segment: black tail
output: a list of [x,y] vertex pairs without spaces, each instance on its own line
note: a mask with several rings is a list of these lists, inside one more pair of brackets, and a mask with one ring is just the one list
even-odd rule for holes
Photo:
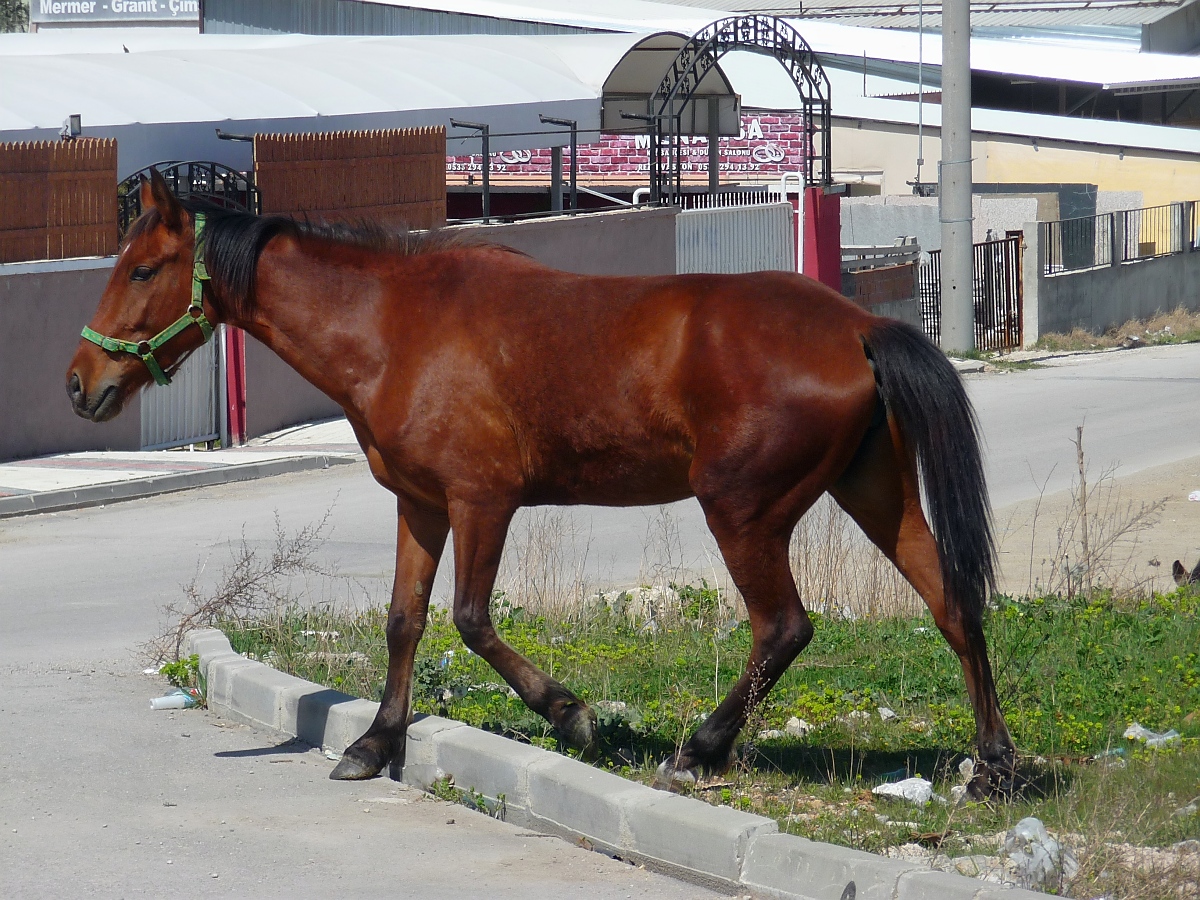
[[915,327],[887,318],[874,325],[865,339],[867,356],[873,361],[880,395],[910,446],[915,450],[942,569],[948,609],[957,611],[966,621],[978,623],[995,584],[995,549],[976,418],[960,377],[946,356]]

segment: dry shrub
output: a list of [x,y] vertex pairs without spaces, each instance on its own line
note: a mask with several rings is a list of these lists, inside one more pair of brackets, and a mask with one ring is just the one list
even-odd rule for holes
[[222,622],[233,622],[241,626],[278,615],[296,604],[298,579],[305,584],[313,576],[337,578],[334,571],[316,561],[316,553],[327,537],[331,509],[316,523],[303,526],[292,534],[287,534],[276,512],[274,528],[274,542],[269,553],[264,555],[247,542],[244,532],[239,546],[231,551],[231,560],[223,569],[214,588],[208,592],[199,586],[206,562],[201,560],[191,581],[183,587],[183,599],[163,606],[164,631],[143,646],[144,653],[155,663],[179,660],[184,637],[190,630],[213,627]]
[[923,608],[920,598],[896,568],[829,496],[825,495],[801,520],[794,533],[791,544],[791,564],[800,595],[807,608],[825,615],[837,615],[854,618],[873,618],[918,614]]
[[1072,486],[1072,503],[1063,520],[1056,528],[1041,562],[1039,577],[1033,578],[1033,561],[1036,557],[1038,509],[1033,514],[1029,593],[1054,594],[1070,597],[1079,594],[1089,595],[1100,588],[1120,596],[1140,596],[1153,587],[1154,575],[1141,572],[1138,565],[1140,533],[1155,524],[1164,506],[1165,500],[1136,503],[1126,498],[1116,484],[1113,469],[1106,469],[1095,482],[1089,483],[1086,458],[1083,447],[1083,425],[1076,429],[1077,472]]
[[590,537],[581,534],[566,510],[560,507],[536,507],[528,510],[523,536],[517,539],[510,538],[506,543],[503,563],[497,577],[495,589],[511,607],[524,609],[528,613],[566,621],[578,611],[589,592],[586,577],[586,566],[590,545]]

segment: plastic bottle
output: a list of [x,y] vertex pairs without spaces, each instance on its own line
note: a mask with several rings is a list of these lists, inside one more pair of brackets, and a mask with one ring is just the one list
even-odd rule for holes
[[199,705],[201,699],[199,690],[192,688],[180,688],[170,694],[150,700],[150,708],[154,710],[191,708]]

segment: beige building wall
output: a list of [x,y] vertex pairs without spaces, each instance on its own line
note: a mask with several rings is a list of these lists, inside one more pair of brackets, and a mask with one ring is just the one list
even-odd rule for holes
[[[973,178],[976,183],[1094,183],[1100,191],[1141,192],[1146,207],[1200,198],[1200,132],[1197,132],[1197,152],[1188,154],[1069,143],[1026,138],[977,134],[972,143]],[[833,122],[832,147],[832,168],[840,179],[859,173],[865,182],[879,184],[882,195],[912,195],[908,181],[915,179],[918,142],[916,126],[840,119]],[[923,144],[924,165],[920,175],[923,182],[936,182],[941,149],[938,129],[926,129]]]

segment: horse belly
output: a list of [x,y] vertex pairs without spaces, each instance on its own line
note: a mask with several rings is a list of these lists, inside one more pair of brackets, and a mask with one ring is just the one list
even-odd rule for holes
[[580,504],[606,506],[635,506],[667,503],[693,496],[688,477],[692,454],[682,447],[643,448],[641,453],[628,445],[586,452],[560,452],[542,456],[542,462],[529,480],[527,502],[533,505],[563,505]]

